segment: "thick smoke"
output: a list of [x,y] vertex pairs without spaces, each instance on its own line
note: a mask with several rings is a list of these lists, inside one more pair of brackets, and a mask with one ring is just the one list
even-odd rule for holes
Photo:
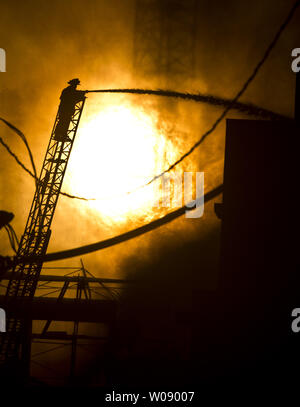
[[[247,2],[235,0],[214,2],[199,1],[197,17],[196,65],[194,74],[184,78],[168,78],[167,84],[162,72],[146,77],[142,70],[133,67],[135,10],[135,0],[96,1],[56,0],[50,2],[34,0],[23,2],[12,0],[0,4],[0,47],[6,50],[8,72],[0,73],[0,116],[12,123],[26,134],[39,171],[46,150],[58,105],[60,92],[70,78],[80,77],[83,89],[121,88],[173,89],[180,92],[192,94],[217,95],[228,101],[236,94],[272,39],[293,1],[280,0],[275,3],[271,0]],[[159,250],[166,240],[178,247],[183,247],[188,259],[190,241],[193,248],[198,245],[199,231],[204,238],[220,227],[211,205],[205,208],[204,217],[192,223],[182,218],[160,230],[122,245],[85,257],[85,266],[98,276],[126,276],[131,271],[150,282],[145,293],[145,310],[151,302],[151,290],[158,293],[160,300],[168,289],[168,281],[172,281],[172,299],[177,298],[178,287],[183,284],[184,261],[173,271],[168,266],[168,259],[174,255],[169,249],[162,264],[159,259],[164,256]],[[209,106],[188,101],[153,100],[151,96],[133,95],[109,96],[88,97],[87,108],[125,101],[157,114],[160,120],[157,125],[171,141],[178,145],[179,153],[184,153],[215,120],[220,113],[219,103]],[[295,18],[282,37],[267,62],[241,101],[243,107],[260,106],[268,111],[291,117],[293,113],[294,76],[290,69],[291,50],[298,46],[298,27]],[[55,214],[49,251],[61,250],[86,244],[113,236],[139,225],[135,218],[124,225],[107,226],[95,212],[84,204],[61,196]],[[34,183],[0,145],[0,209],[15,213],[13,224],[19,237],[23,232],[34,192]],[[196,170],[205,172],[206,191],[222,182],[225,128],[224,122],[180,170]],[[30,164],[26,150],[18,137],[1,123],[0,134],[29,168]],[[1,254],[12,254],[5,232],[0,233]],[[215,271],[203,266],[202,282],[216,277]],[[200,283],[189,269],[186,279],[196,284]],[[207,240],[213,254],[217,244],[217,238]],[[247,111],[233,112],[229,117],[244,118]],[[132,291],[128,296],[128,302],[139,297],[138,293]],[[188,284],[182,292],[182,299],[188,298]],[[204,249],[199,255],[203,256],[208,251]],[[71,264],[79,265],[76,258]],[[164,284],[158,286],[159,278]],[[58,265],[71,265],[62,262]]]

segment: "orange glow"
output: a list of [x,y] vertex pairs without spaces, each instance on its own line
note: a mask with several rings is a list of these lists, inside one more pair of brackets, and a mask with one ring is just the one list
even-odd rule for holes
[[82,121],[73,149],[68,167],[65,185],[67,190],[73,194],[97,199],[86,204],[98,212],[106,223],[111,224],[115,222],[125,222],[134,216],[141,216],[147,219],[152,219],[154,202],[159,198],[154,185],[139,190],[129,195],[125,192],[134,190],[160,172],[177,156],[176,148],[162,133],[157,130],[155,116],[150,116],[137,107],[126,105],[106,106],[96,114],[90,116]]

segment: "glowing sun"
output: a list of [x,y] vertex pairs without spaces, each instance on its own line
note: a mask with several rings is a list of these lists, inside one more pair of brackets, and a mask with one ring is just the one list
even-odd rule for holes
[[76,138],[68,167],[65,185],[70,193],[90,198],[97,198],[87,204],[101,213],[101,217],[105,218],[107,222],[125,221],[135,215],[149,217],[153,208],[157,195],[155,185],[140,189],[131,194],[125,194],[129,191],[135,190],[165,168],[169,160],[176,156],[176,149],[166,137],[157,130],[155,115],[149,115],[139,108],[126,105],[119,106],[108,106],[89,117],[81,123]]

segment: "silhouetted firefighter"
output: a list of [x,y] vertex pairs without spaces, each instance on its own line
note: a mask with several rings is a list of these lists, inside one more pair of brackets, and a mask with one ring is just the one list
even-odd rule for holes
[[54,139],[58,141],[68,141],[68,131],[70,122],[73,115],[75,111],[75,107],[77,103],[83,100],[85,95],[85,91],[80,91],[75,88],[80,84],[79,78],[75,78],[68,82],[69,86],[64,89],[60,97],[61,102],[60,103],[58,111],[58,122],[55,130],[55,134]]

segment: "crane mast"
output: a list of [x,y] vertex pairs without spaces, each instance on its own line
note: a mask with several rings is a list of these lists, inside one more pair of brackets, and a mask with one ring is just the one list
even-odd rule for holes
[[[39,178],[36,184],[36,189],[24,232],[22,236],[16,257],[18,261],[24,257],[33,256],[41,257],[46,253],[51,233],[51,225],[70,155],[85,102],[84,91],[78,91],[73,89],[73,93],[69,93],[66,98],[62,98],[56,117]],[[19,372],[20,375],[24,375],[24,370],[28,369],[28,359],[26,368],[26,353],[28,346],[28,334],[26,317],[19,319],[10,314],[10,304],[16,298],[26,301],[31,300],[34,296],[43,261],[38,260],[30,264],[25,264],[21,262],[14,267],[11,278],[6,289],[5,302],[7,313],[6,333],[0,335],[0,367],[8,371]]]

